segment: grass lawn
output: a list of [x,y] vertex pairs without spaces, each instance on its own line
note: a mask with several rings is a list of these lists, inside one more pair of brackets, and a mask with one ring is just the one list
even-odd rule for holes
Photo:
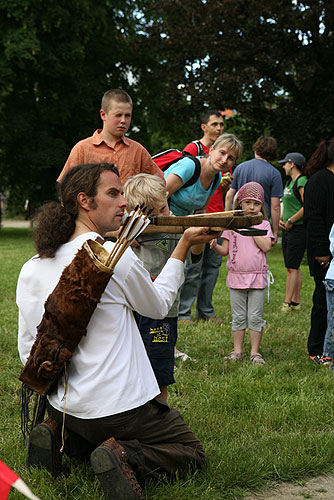
[[[245,350],[247,354],[243,363],[223,365],[222,356],[232,350],[231,321],[228,290],[225,285],[226,271],[224,259],[219,280],[214,293],[214,300],[217,316],[225,318],[225,325],[217,327],[200,321],[196,326],[180,325],[178,348],[197,359],[197,363],[186,361],[181,365],[177,360],[176,384],[169,389],[169,403],[180,410],[185,420],[196,433],[206,448],[208,464],[205,471],[171,483],[149,484],[146,489],[147,500],[225,500],[240,499],[252,490],[261,488],[266,481],[291,480],[331,470],[334,465],[334,410],[330,398],[334,380],[328,368],[315,366],[308,360],[306,344],[308,334],[313,282],[309,276],[306,261],[303,266],[302,310],[282,314],[279,309],[284,297],[285,273],[280,245],[268,254],[269,265],[276,281],[270,288],[270,303],[265,303],[264,317],[267,321],[261,351],[267,363],[263,366],[252,366],[249,361],[249,343],[247,338]],[[18,378],[20,367],[17,351],[17,313],[15,303],[15,287],[21,265],[34,254],[30,230],[22,229],[1,229],[0,234],[0,372],[0,399],[1,409],[0,432],[0,457],[21,476],[42,500],[68,499],[95,500],[103,498],[102,491],[88,463],[67,460],[71,473],[55,480],[47,472],[37,470],[27,471],[24,466],[26,447],[20,432],[20,385]],[[21,499],[22,495],[12,490],[9,499]]]

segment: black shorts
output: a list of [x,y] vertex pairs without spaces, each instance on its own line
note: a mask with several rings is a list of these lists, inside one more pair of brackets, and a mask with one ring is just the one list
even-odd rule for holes
[[306,231],[304,225],[294,225],[290,231],[282,231],[282,247],[284,259],[285,267],[292,269],[299,269],[302,260],[305,252],[306,242]]
[[160,387],[166,386],[175,383],[174,374],[174,350],[177,338],[177,317],[166,318],[158,320],[146,317],[134,312],[134,315],[146,349],[149,358],[158,383]]

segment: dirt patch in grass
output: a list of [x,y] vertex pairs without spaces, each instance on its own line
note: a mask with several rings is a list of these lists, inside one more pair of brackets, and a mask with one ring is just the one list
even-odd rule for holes
[[334,475],[323,475],[310,479],[297,481],[293,483],[281,483],[265,489],[258,493],[248,496],[243,500],[276,500],[280,499],[289,500],[300,500],[304,499],[321,500],[333,500],[334,496]]

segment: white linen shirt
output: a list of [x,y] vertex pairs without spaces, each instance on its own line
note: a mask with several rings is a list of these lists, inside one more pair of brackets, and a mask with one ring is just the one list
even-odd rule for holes
[[[132,312],[134,309],[142,315],[158,319],[165,318],[184,279],[183,262],[177,259],[169,259],[161,273],[153,283],[141,262],[129,248],[120,259],[95,311],[92,316],[87,328],[87,335],[82,338],[71,359],[68,370],[68,385],[66,397],[66,413],[83,419],[98,418],[116,414],[139,407],[160,393],[154,374]],[[57,284],[63,270],[72,260],[87,239],[96,239],[99,235],[93,232],[81,235],[60,247],[53,258],[45,258],[33,257],[22,267],[18,281],[17,292],[17,302],[19,313],[18,347],[21,361],[25,364],[28,357],[44,312],[44,303]],[[64,376],[58,383],[58,387],[48,398],[51,405],[59,411],[64,410]],[[107,242],[103,245],[109,252],[115,243]]]

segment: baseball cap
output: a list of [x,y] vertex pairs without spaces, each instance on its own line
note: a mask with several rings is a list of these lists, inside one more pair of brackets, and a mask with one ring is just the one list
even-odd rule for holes
[[291,162],[295,163],[298,167],[302,167],[305,165],[306,161],[305,157],[301,154],[297,152],[293,152],[291,153],[287,153],[284,159],[278,161],[278,163],[282,163]]

